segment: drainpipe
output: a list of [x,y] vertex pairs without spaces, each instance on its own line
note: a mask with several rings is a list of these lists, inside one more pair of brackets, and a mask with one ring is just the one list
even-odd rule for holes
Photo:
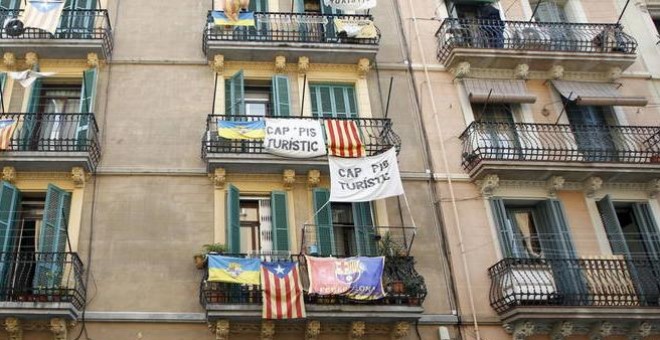
[[[481,340],[480,332],[478,322],[475,311],[475,305],[470,274],[470,270],[467,259],[455,194],[444,141],[445,139],[438,120],[438,112],[433,89],[424,50],[424,46],[421,39],[414,6],[412,0],[407,0],[411,13],[415,38],[421,57],[426,86],[430,98],[433,116],[435,125],[439,139],[442,156],[441,156],[448,184],[453,216],[453,222],[456,233],[459,239],[459,247],[465,275],[469,302],[476,339]],[[410,47],[407,42],[405,32],[403,32],[403,21],[401,17],[401,9],[399,4],[397,16],[402,37],[406,48],[404,49],[407,57],[409,71],[413,79],[415,94],[419,108],[418,113],[421,122],[423,135],[425,140],[425,150],[428,154],[429,169],[431,170],[431,186],[436,208],[436,213],[440,216],[440,221],[445,221],[442,213],[438,206],[440,202],[433,176],[435,174],[432,157],[428,143],[428,134],[424,120],[421,103],[417,89],[412,62],[410,58]],[[449,251],[447,245],[444,228],[440,228],[444,239],[443,245],[447,248],[445,252]],[[455,287],[452,287],[457,298],[459,297],[455,292]],[[452,277],[455,277],[451,271]]]

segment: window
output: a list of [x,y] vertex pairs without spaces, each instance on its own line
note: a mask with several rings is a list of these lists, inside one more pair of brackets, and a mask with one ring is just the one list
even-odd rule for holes
[[314,205],[316,229],[316,250],[320,255],[347,256],[367,256],[376,254],[375,233],[370,202],[348,203],[328,202],[330,196],[328,189],[318,188],[314,190]]
[[533,11],[536,7],[536,11],[534,14],[534,19],[538,22],[568,22],[566,13],[565,8],[566,3],[562,1],[550,0],[533,0],[529,2]]
[[472,109],[476,121],[480,123],[479,127],[478,147],[488,153],[492,153],[495,158],[508,159],[516,159],[522,156],[521,151],[521,145],[514,121],[512,109],[513,104],[495,104],[497,103],[484,104],[472,103]]
[[310,84],[310,97],[313,117],[340,118],[358,118],[357,104],[354,85]]
[[613,161],[616,157],[616,147],[608,126],[612,125],[616,125],[614,115],[611,107],[603,106],[578,106],[575,102],[564,99],[566,114],[578,148],[580,149],[586,161],[594,162],[603,161]]
[[[281,116],[285,117],[290,116],[291,112],[289,82],[288,77],[279,75],[273,76],[270,82],[245,80],[243,71],[242,70],[225,80],[225,115],[238,116],[254,114],[260,116]],[[269,104],[272,108],[268,108]]]
[[272,116],[271,105],[271,86],[270,82],[246,82],[245,89],[245,97],[246,113],[247,115],[263,117]]

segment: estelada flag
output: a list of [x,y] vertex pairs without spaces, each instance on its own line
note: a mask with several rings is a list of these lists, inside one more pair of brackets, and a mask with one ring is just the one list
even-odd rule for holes
[[366,154],[356,123],[352,120],[340,120],[330,119],[325,121],[326,135],[327,140],[328,154],[331,156],[344,157],[351,158],[364,157]]
[[302,287],[297,263],[285,261],[279,262],[263,262],[261,266],[263,303],[262,315],[263,319],[298,319],[306,317]]
[[259,259],[240,258],[217,255],[208,255],[208,264],[209,270],[208,281],[258,285],[260,284],[260,277],[259,273],[260,261]]
[[17,125],[15,120],[11,119],[2,119],[0,122],[0,150],[6,150],[9,148],[13,134]]

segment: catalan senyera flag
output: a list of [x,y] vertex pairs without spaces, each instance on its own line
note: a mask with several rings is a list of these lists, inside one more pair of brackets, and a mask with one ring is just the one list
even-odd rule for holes
[[346,157],[364,157],[366,154],[356,123],[351,120],[342,120],[330,119],[325,121],[326,136],[327,140],[328,152],[329,156]]
[[303,290],[300,281],[299,271],[297,263],[286,261],[279,262],[263,262],[261,266],[263,298],[263,302],[262,319],[298,319],[306,317],[306,313],[303,298]]
[[260,259],[240,258],[217,255],[208,255],[208,267],[209,272],[208,281],[258,285],[260,284]]
[[12,136],[16,128],[17,122],[12,119],[0,119],[0,150],[6,150],[9,148]]
[[227,16],[225,12],[221,11],[213,11],[212,14],[214,25],[219,26],[255,26],[255,18],[253,12],[242,12],[238,13],[238,20],[232,20]]
[[54,35],[60,20],[65,3],[65,0],[28,0],[26,4],[24,15],[20,19],[26,28],[30,27],[34,28],[38,28],[51,33]]
[[219,136],[226,139],[244,140],[265,139],[265,122],[264,120],[244,122],[246,121],[229,121],[221,120],[217,122]]

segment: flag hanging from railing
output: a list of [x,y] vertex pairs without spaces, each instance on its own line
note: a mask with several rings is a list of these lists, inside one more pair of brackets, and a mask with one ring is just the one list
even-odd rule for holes
[[337,9],[344,10],[352,11],[359,10],[364,10],[372,8],[377,5],[377,0],[348,0],[350,1],[344,0],[324,0],[325,6],[329,6]]
[[272,154],[284,157],[297,158],[312,158],[326,155],[326,147],[321,124],[318,120],[290,119],[272,119],[266,118],[265,128],[266,134],[264,141],[264,150]]
[[30,27],[34,28],[38,28],[55,35],[55,33],[59,23],[65,3],[65,0],[27,0],[25,11],[21,19],[21,20],[26,28]]
[[227,13],[220,11],[213,11],[211,14],[213,18],[214,25],[219,26],[255,26],[255,17],[253,12],[243,12],[236,14],[235,18],[228,17]]
[[257,139],[263,139],[265,136],[265,123],[263,120],[253,121],[231,121],[219,120],[217,123],[219,136],[226,139],[244,140]]
[[355,157],[364,157],[366,154],[357,125],[354,120],[340,120],[330,119],[325,121],[326,134],[328,150],[328,154],[332,156],[352,158]]
[[262,317],[265,319],[298,319],[306,317],[302,287],[297,263],[288,261],[283,261],[279,262],[262,262],[261,269],[263,297],[263,302]]
[[2,119],[0,122],[0,150],[6,150],[9,148],[13,134],[17,124],[15,120],[11,119]]
[[384,292],[382,284],[382,277],[384,266],[384,257],[354,257],[338,259],[339,258],[321,258],[309,256],[305,256],[307,264],[310,284],[309,291],[310,294],[326,295],[341,295],[357,300],[376,300],[384,297]]
[[250,258],[240,258],[217,255],[208,255],[208,281],[217,282],[222,282],[242,284],[249,284],[256,285],[260,284],[260,261],[258,258],[254,259]]

